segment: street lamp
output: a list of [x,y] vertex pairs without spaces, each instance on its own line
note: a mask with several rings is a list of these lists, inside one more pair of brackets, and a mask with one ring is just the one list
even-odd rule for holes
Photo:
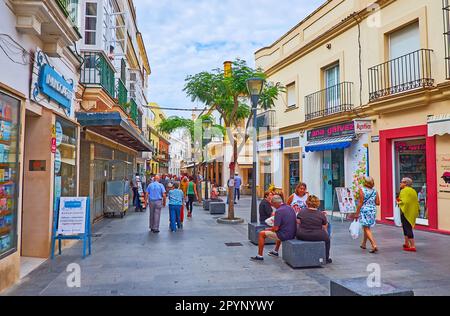
[[247,87],[250,97],[252,105],[253,117],[253,159],[252,182],[252,194],[251,217],[251,223],[257,223],[257,207],[256,184],[256,179],[257,175],[256,171],[257,165],[257,110],[258,104],[263,88],[265,80],[262,78],[251,78],[247,80]]
[[[208,172],[207,150],[207,149],[206,145],[205,147],[205,155],[204,155],[206,162],[206,167],[205,186],[205,200],[208,200],[209,198],[208,178],[209,177]],[[204,118],[202,122],[204,136],[205,136],[207,130],[210,135],[210,131],[210,130],[212,126],[212,120],[208,117],[206,118]],[[211,135],[208,136],[210,137],[205,137],[203,138],[209,139],[207,138],[211,139]]]

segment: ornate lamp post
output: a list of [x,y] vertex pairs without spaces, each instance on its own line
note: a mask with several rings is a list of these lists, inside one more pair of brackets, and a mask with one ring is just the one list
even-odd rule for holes
[[249,92],[251,99],[253,115],[253,159],[252,182],[252,194],[251,217],[251,223],[257,223],[257,206],[256,183],[256,179],[257,175],[256,171],[257,167],[257,109],[259,100],[263,89],[264,83],[264,79],[260,78],[251,78],[247,80],[247,88]]

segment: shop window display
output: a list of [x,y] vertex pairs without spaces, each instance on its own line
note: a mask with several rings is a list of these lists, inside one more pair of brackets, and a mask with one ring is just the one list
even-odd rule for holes
[[77,178],[76,180],[77,172],[76,162],[77,160],[77,134],[75,125],[64,120],[58,118],[55,123],[56,131],[57,150],[55,154],[55,198],[62,197],[69,197],[77,195]]
[[427,172],[426,149],[426,143],[425,139],[414,139],[416,140],[395,141],[396,169],[396,194],[398,195],[400,190],[399,185],[401,180],[406,177],[413,179],[413,188],[417,191],[420,204],[420,212],[419,219],[428,219],[427,200]]
[[20,101],[5,94],[0,91],[0,258],[8,255],[16,250],[17,238],[17,208],[18,168],[18,146]]

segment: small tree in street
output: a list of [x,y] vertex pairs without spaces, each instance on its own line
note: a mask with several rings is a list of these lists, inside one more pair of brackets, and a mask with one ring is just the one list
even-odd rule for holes
[[[267,77],[261,69],[251,69],[244,60],[237,59],[232,64],[232,71],[227,73],[222,69],[216,69],[209,72],[202,72],[192,76],[187,76],[184,90],[193,102],[201,102],[208,108],[207,116],[216,111],[219,113],[221,120],[224,124],[223,128],[228,138],[233,149],[231,158],[230,171],[231,179],[234,180],[237,162],[239,154],[244,147],[250,137],[249,128],[253,116],[249,102],[249,93],[247,89],[247,80],[256,77],[264,79]],[[259,100],[259,107],[265,110],[272,109],[275,105],[275,101],[285,89],[278,84],[266,83]],[[159,130],[170,133],[179,128],[185,128],[192,129],[193,136],[195,123],[193,121],[177,117],[173,117],[166,120],[160,124]],[[234,198],[235,190],[234,186],[229,186],[229,199],[228,220],[235,220],[234,207]],[[239,131],[238,127],[242,122],[246,123],[244,131]]]

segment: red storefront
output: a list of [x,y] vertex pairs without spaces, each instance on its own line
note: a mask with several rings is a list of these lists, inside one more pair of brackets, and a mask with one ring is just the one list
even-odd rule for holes
[[439,232],[438,227],[437,173],[436,154],[436,136],[428,137],[428,129],[427,125],[422,125],[403,128],[380,131],[380,150],[381,166],[380,170],[381,182],[381,223],[393,224],[392,220],[394,211],[396,197],[399,192],[401,178],[408,177],[414,180],[414,188],[418,192],[420,203],[420,218],[418,219],[416,229]]

